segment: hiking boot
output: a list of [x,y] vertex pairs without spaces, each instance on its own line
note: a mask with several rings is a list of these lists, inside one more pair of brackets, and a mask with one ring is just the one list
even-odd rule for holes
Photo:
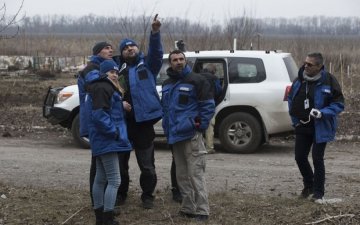
[[189,213],[183,212],[184,211],[179,211],[179,215],[182,217],[187,218],[196,218],[197,216],[197,215]]
[[312,194],[313,194],[313,188],[311,187],[306,187],[301,191],[300,198],[306,199],[307,198]]
[[142,207],[145,209],[152,209],[154,206],[154,201],[151,199],[144,199],[142,202]]
[[197,215],[195,218],[196,221],[207,221],[209,216],[207,215]]
[[125,205],[127,197],[128,196],[118,196],[116,201],[115,206],[118,206]]

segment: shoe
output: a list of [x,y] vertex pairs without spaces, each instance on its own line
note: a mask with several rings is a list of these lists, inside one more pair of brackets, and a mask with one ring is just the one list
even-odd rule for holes
[[325,198],[324,200],[323,196],[316,194],[314,194],[311,199],[312,202],[319,204],[324,204],[325,202]]
[[154,206],[154,201],[151,199],[144,199],[142,202],[142,207],[145,209],[152,209]]
[[182,203],[182,197],[180,191],[176,189],[173,189],[172,192],[172,197],[173,201],[177,202],[178,203]]
[[197,215],[189,213],[183,212],[184,211],[179,211],[179,215],[182,217],[187,218],[196,218],[197,216]]
[[313,194],[313,188],[311,187],[306,187],[301,191],[300,198],[306,199],[307,198],[312,194]]
[[119,225],[119,222],[115,220],[114,212],[112,211],[106,211],[108,212],[103,212],[103,225]]
[[216,151],[212,148],[208,148],[207,151],[208,154],[214,154],[215,152]]
[[127,197],[125,196],[118,196],[116,201],[115,206],[118,206],[125,205]]
[[114,216],[119,216],[121,214],[121,210],[119,206],[115,206],[114,209]]
[[173,195],[172,200],[173,198],[173,202],[174,201],[181,204],[182,202],[182,196],[180,195]]
[[207,215],[197,215],[195,218],[196,221],[207,221],[209,216]]

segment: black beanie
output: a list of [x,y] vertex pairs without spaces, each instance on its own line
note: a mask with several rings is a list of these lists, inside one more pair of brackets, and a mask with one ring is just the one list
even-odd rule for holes
[[96,43],[92,50],[93,50],[93,55],[96,55],[100,53],[102,49],[108,46],[111,46],[112,48],[112,45],[106,42],[99,42],[97,43]]

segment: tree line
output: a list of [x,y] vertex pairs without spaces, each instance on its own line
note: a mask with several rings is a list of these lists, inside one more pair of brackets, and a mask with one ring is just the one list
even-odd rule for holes
[[[222,32],[222,33],[243,31],[251,26],[251,33],[258,33],[264,35],[360,35],[360,17],[348,17],[344,18],[319,16],[291,18],[266,18],[262,19],[249,17],[244,13],[243,15],[229,19],[222,25],[218,24],[209,24],[191,21],[187,19],[181,19],[176,17],[170,18],[166,18],[163,24],[162,31],[167,32],[171,32],[195,34],[205,31]],[[90,14],[85,16],[77,17],[71,17],[64,15],[38,16],[24,17],[19,23],[20,30],[28,34],[109,34],[118,33],[130,36],[143,33],[144,29],[148,29],[150,17],[145,15],[134,17],[107,17]],[[6,30],[9,33],[14,33],[14,29],[18,29],[16,26]]]

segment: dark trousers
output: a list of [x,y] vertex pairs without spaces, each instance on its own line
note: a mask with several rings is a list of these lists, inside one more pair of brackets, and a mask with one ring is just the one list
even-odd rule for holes
[[[150,199],[154,199],[153,193],[155,189],[157,182],[157,177],[155,168],[154,147],[153,141],[155,137],[154,127],[152,123],[137,123],[133,121],[127,121],[128,131],[128,135],[131,142],[135,150],[137,161],[139,167],[141,172],[140,177],[140,185],[143,192],[141,196],[141,200]],[[126,153],[119,153],[120,172],[122,181],[118,193],[119,197],[126,197],[129,187],[129,172],[128,174],[129,166],[130,152]]]
[[93,202],[93,198],[92,194],[93,186],[95,178],[96,170],[96,157],[92,157],[91,159],[90,172],[89,182],[90,186],[90,194],[92,206],[94,205]]
[[173,195],[180,195],[180,191],[178,185],[176,177],[176,167],[174,158],[172,155],[172,160],[170,173],[171,177],[171,188]]
[[[295,159],[301,174],[303,178],[304,188],[313,188],[314,194],[317,197],[324,197],[325,174],[324,155],[326,146],[326,142],[322,143],[315,143],[314,128],[307,128],[297,127],[295,131],[296,135],[295,146]],[[312,169],[309,162],[308,157],[311,149],[312,151],[312,155],[314,171]]]

